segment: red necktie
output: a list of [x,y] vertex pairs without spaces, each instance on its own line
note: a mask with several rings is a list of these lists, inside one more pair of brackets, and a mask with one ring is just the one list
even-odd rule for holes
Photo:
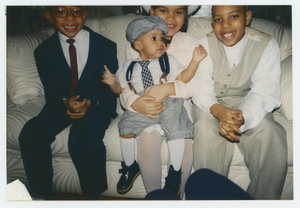
[[78,80],[78,71],[77,64],[76,49],[74,45],[72,44],[76,41],[73,39],[69,39],[66,41],[70,44],[69,48],[69,52],[71,65],[72,83],[71,92],[71,96],[73,96],[75,91]]

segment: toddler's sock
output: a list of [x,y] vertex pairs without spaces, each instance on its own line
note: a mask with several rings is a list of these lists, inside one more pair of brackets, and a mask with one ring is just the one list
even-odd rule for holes
[[123,157],[124,163],[125,161],[126,166],[129,166],[133,164],[135,160],[135,138],[126,138],[120,137],[121,151]]

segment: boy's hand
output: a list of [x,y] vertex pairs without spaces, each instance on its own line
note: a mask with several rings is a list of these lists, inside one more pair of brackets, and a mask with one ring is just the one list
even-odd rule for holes
[[231,111],[232,117],[232,119],[227,119],[219,123],[219,129],[221,134],[227,138],[232,141],[239,141],[239,137],[235,134],[239,134],[243,133],[239,130],[240,126],[244,124],[244,118],[241,110],[233,110]]
[[81,103],[82,107],[78,109],[77,108],[75,112],[72,112],[68,110],[67,111],[68,116],[72,119],[76,119],[83,118],[85,115],[87,111],[91,105],[91,103],[90,99],[84,99]]
[[108,85],[113,85],[116,81],[116,75],[111,73],[107,67],[108,66],[104,65],[105,71],[103,71],[102,80],[102,82]]
[[76,112],[76,110],[82,108],[85,104],[85,103],[78,101],[76,100],[78,100],[80,96],[78,95],[76,96],[70,97],[69,99],[65,100],[64,101],[64,102],[66,106],[69,110],[71,112]]
[[234,119],[240,122],[239,126],[237,127],[239,127],[245,123],[244,117],[243,116],[243,112],[240,110],[234,110],[231,112]]
[[207,53],[204,47],[200,44],[194,49],[193,56],[193,60],[197,62],[199,62],[204,59],[207,55]]
[[232,115],[233,110],[224,106],[220,104],[214,104],[211,108],[210,110],[211,114],[218,118],[219,122],[219,130],[220,134],[227,138],[229,140],[233,142],[235,142],[239,141],[239,137],[234,133],[240,133],[240,131],[237,126],[240,122],[240,120],[233,119],[235,118],[239,119],[241,117],[240,116],[237,112],[233,114]]

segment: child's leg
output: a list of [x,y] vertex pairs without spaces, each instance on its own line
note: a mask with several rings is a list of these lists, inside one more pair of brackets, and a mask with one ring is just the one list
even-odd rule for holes
[[71,124],[74,121],[68,117],[64,110],[52,109],[49,105],[44,107],[43,111],[37,116],[28,121],[24,126],[20,134],[19,138],[20,148],[26,174],[30,188],[31,193],[34,197],[38,198],[53,199],[52,185],[53,175],[52,159],[51,148],[51,144],[55,139],[55,135],[59,134],[62,130]]
[[169,157],[168,159],[170,164],[168,167],[168,174],[166,178],[164,189],[166,189],[174,192],[178,195],[180,194],[181,188],[181,168],[184,155],[184,151],[185,149],[184,147],[185,143],[184,139],[175,139],[177,140],[172,140],[167,142],[169,151]]
[[181,169],[184,153],[184,149],[185,144],[184,139],[175,139],[177,140],[172,140],[167,142],[168,146],[169,152],[170,165],[173,165],[173,167],[175,171],[179,171]]
[[137,155],[139,164],[144,185],[147,193],[149,193],[154,190],[159,189],[161,189],[161,176],[162,172],[161,165],[161,146],[163,139],[163,138],[158,131],[154,130],[152,132],[148,133],[145,131],[142,132],[137,139]]
[[193,140],[189,138],[185,139],[184,138],[185,144],[184,149],[185,147],[184,154],[184,155],[182,163],[182,167],[181,182],[181,191],[180,198],[182,198],[184,193],[186,181],[187,181],[191,173],[193,161],[193,148],[192,143],[193,145]]
[[134,134],[130,134],[132,135],[123,135],[120,137],[120,141],[121,151],[124,162],[127,165],[125,166],[130,166],[134,163],[135,157],[135,141]]
[[119,181],[117,185],[117,191],[119,194],[123,194],[127,193],[131,189],[136,178],[139,176],[140,172],[139,166],[135,160],[135,139],[134,134],[129,134],[127,135],[121,135],[120,140],[121,147],[121,151],[123,158],[124,162],[122,162],[122,168],[121,170],[122,174]]
[[242,134],[240,143],[238,143],[238,146],[244,156],[244,160],[249,170],[250,182],[247,191],[254,199],[263,200],[272,199],[270,200],[280,199],[287,171],[287,150],[286,131],[282,126],[275,121],[272,113],[268,113],[262,121],[254,128]]
[[[180,196],[178,197],[182,198],[184,194],[185,190],[185,186],[188,179],[191,174],[192,167],[193,163],[193,141],[191,138],[188,138],[184,139],[185,143],[184,148],[184,152],[181,169],[181,181],[180,192]],[[169,168],[171,164],[170,152],[169,152],[167,164],[168,169]]]
[[207,168],[228,178],[229,170],[230,166],[234,152],[234,147],[235,143],[228,142],[224,137],[219,134],[219,130],[218,119],[212,117],[195,106],[194,105],[192,112],[194,123],[195,131],[194,129],[193,150],[193,163],[195,170]]

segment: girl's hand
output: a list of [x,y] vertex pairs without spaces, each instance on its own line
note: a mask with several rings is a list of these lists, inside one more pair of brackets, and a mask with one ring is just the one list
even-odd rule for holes
[[102,82],[108,85],[113,85],[116,81],[116,75],[111,73],[105,64],[104,67],[105,71],[103,71],[102,80]]
[[159,118],[158,114],[164,110],[164,108],[163,108],[165,104],[161,101],[155,101],[155,98],[148,95],[143,95],[145,96],[140,97],[135,100],[131,106],[133,110],[137,111],[137,112],[142,114],[150,118]]

